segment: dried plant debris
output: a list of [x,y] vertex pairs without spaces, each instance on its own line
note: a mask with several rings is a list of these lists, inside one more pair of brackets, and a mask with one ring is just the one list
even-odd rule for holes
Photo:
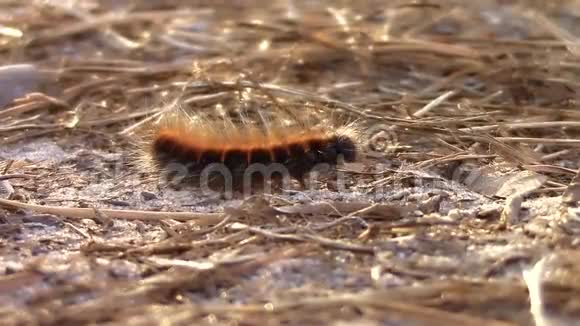
[[[478,1],[310,1],[298,0],[248,1],[7,1],[0,3],[0,325],[280,325],[575,325],[580,320],[578,276],[580,114],[578,110],[580,7],[577,1],[488,0]],[[276,146],[276,129],[301,130],[291,124],[300,121],[330,129],[332,124],[357,126],[357,160],[313,172],[307,182],[269,183],[273,190],[224,193],[171,182],[171,177],[146,169],[135,159],[141,135],[174,110],[183,110],[187,117],[223,122],[223,133],[242,124],[270,139],[271,154],[247,149],[253,155],[285,155]],[[307,142],[297,133],[304,155],[316,155],[314,140]]]

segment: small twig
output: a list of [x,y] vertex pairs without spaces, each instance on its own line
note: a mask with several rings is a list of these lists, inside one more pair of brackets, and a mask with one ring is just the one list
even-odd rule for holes
[[51,106],[57,106],[65,108],[69,106],[66,102],[49,96],[41,93],[34,93],[29,95],[24,99],[28,102],[22,103],[17,102],[15,106],[5,109],[0,112],[0,118],[10,117],[43,108],[48,108]]
[[576,121],[544,121],[540,122],[524,122],[506,123],[481,126],[468,127],[458,129],[461,131],[469,132],[480,131],[491,131],[500,128],[505,128],[510,130],[525,129],[534,129],[557,128],[561,128],[565,127],[570,128],[580,128],[580,122]]
[[92,236],[83,230],[80,229],[71,223],[65,222],[65,225],[81,236],[86,239],[92,239]]
[[496,140],[506,142],[518,143],[541,144],[549,144],[553,145],[557,144],[574,146],[575,147],[580,146],[580,139],[574,139],[552,138],[543,138],[521,137],[495,137]]
[[[110,218],[137,220],[152,220],[156,221],[170,219],[185,221],[194,221],[199,224],[203,225],[219,223],[225,216],[220,213],[206,213],[184,212],[163,212],[128,210],[102,209],[97,210]],[[76,208],[66,207],[46,206],[22,203],[17,201],[0,199],[0,206],[8,208],[15,208],[28,209],[40,213],[57,215],[77,219],[96,218],[97,214],[94,208]]]
[[456,94],[456,91],[452,90],[441,94],[441,95],[430,102],[422,108],[414,113],[413,117],[417,118],[425,116],[425,115],[445,101],[449,98]]
[[6,175],[14,163],[14,160],[10,159],[12,160],[8,160],[4,168],[3,167],[2,175]]
[[0,175],[0,181],[9,179],[20,178],[28,179],[36,177],[35,175],[25,174],[6,174],[4,175]]

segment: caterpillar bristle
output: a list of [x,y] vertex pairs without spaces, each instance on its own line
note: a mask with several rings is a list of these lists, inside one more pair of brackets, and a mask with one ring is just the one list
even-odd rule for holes
[[142,161],[161,175],[179,175],[180,182],[199,183],[204,175],[211,180],[220,179],[219,184],[224,183],[224,175],[231,176],[232,186],[237,189],[247,180],[251,180],[251,186],[269,180],[278,181],[287,177],[294,178],[304,186],[304,178],[312,171],[322,166],[333,167],[345,162],[354,162],[358,155],[358,131],[354,123],[335,128],[329,124],[314,123],[314,124],[279,122],[274,122],[266,129],[262,124],[237,123],[226,118],[220,120],[197,117],[183,110],[171,110],[154,125],[149,126],[146,135],[141,142]]

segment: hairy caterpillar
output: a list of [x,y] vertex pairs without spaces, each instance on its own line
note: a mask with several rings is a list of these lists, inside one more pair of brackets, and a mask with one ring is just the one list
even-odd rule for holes
[[221,190],[230,187],[235,189],[260,188],[264,182],[286,180],[292,178],[298,181],[304,187],[306,178],[312,170],[318,170],[322,167],[331,168],[343,162],[354,162],[358,157],[358,131],[354,123],[336,126],[330,121],[319,121],[310,123],[296,117],[275,119],[266,124],[253,123],[226,116],[209,118],[190,113],[182,109],[173,109],[162,116],[156,123],[149,126],[141,145],[143,161],[160,173],[174,181],[195,183],[201,186],[210,183],[210,188],[216,188],[212,185],[220,184]]

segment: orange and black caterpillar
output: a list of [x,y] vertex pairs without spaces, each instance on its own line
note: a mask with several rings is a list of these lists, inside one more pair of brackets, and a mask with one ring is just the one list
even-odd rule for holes
[[156,125],[152,127],[143,143],[143,151],[149,163],[159,171],[185,174],[189,179],[199,177],[209,167],[218,165],[233,176],[233,183],[240,183],[243,175],[257,165],[266,168],[276,166],[274,174],[253,176],[252,180],[275,179],[284,178],[286,174],[304,184],[305,176],[318,166],[324,165],[332,167],[338,165],[341,161],[352,162],[356,160],[358,154],[357,139],[357,131],[353,124],[337,127],[319,122],[311,125],[304,123],[271,123],[267,126],[256,124],[236,123],[229,118],[217,119],[200,118],[181,110],[173,110],[160,119]]

